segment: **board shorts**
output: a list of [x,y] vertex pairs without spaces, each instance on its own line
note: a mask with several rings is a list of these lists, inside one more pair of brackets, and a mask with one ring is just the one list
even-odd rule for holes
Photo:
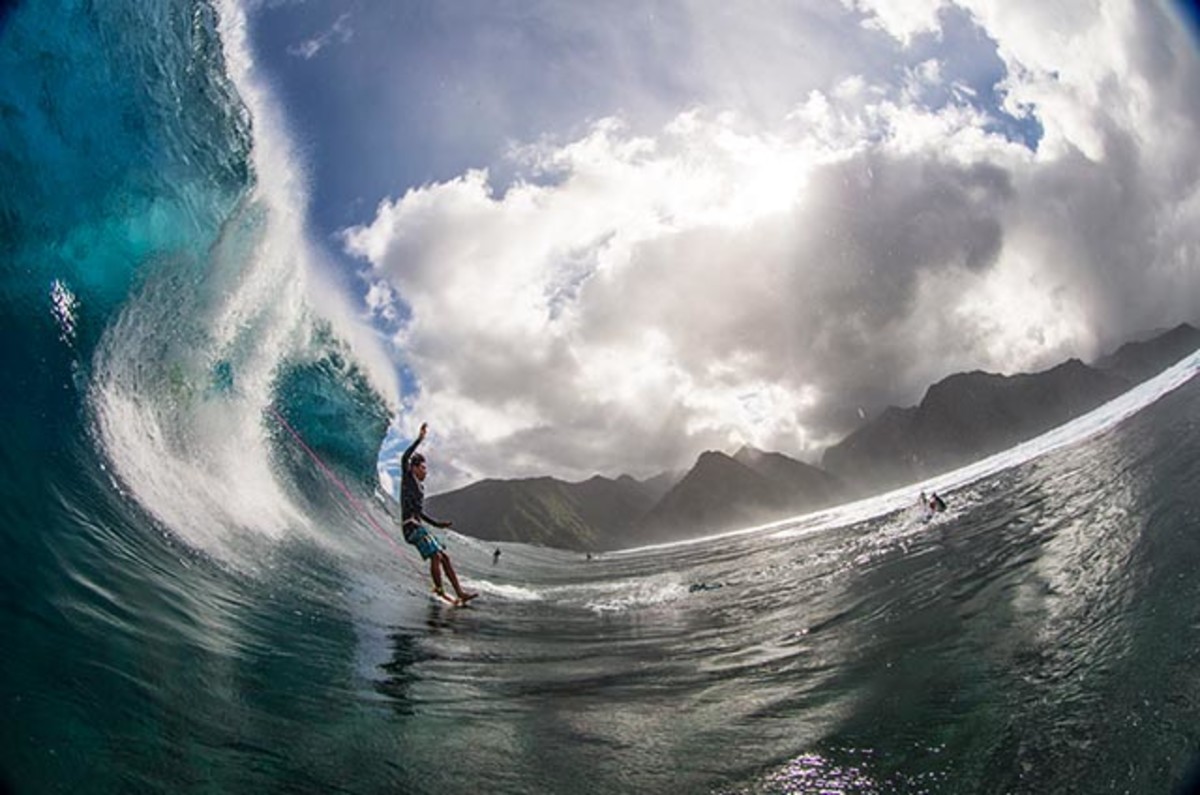
[[424,525],[415,525],[409,532],[405,533],[405,540],[412,545],[416,546],[423,560],[428,560],[443,549],[442,545],[429,531]]

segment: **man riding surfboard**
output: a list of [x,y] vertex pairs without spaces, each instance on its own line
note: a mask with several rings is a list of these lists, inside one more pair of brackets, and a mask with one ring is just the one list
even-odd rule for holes
[[448,601],[453,601],[445,593],[442,582],[442,570],[444,569],[457,596],[456,604],[465,604],[479,594],[465,591],[460,584],[452,564],[442,545],[430,532],[426,525],[441,528],[450,528],[453,522],[437,520],[424,513],[423,504],[424,496],[423,483],[427,474],[427,465],[424,455],[415,451],[427,434],[427,423],[422,423],[417,437],[403,454],[401,461],[402,476],[401,487],[402,529],[405,541],[415,546],[423,559],[430,561],[430,572],[436,595]]

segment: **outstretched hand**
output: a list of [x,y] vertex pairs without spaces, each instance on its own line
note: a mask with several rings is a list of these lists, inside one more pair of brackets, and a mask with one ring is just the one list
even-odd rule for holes
[[418,438],[423,440],[426,435],[427,431],[427,423],[423,422],[420,427],[418,437]]

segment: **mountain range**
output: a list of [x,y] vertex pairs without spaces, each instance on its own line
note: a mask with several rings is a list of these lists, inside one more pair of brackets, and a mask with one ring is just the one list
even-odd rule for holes
[[929,387],[919,406],[907,408],[892,407],[825,451],[820,466],[851,484],[856,494],[891,488],[958,467],[1041,434],[1099,406],[1200,348],[1200,331],[1185,323],[1148,341],[1129,343],[1090,366],[1074,358],[1041,373],[1005,376],[977,371],[952,375]]
[[508,480],[490,479],[426,498],[429,514],[454,520],[456,527],[482,540],[524,542],[580,551],[600,551],[703,536],[723,530],[777,520],[946,471],[1038,435],[1095,408],[1200,348],[1200,331],[1184,324],[1148,340],[1129,343],[1089,366],[1074,358],[1043,372],[1006,376],[978,371],[951,375],[929,387],[919,405],[906,408],[890,407],[826,450],[818,468],[780,454],[744,447],[732,455],[706,450],[686,473],[665,473],[649,479],[595,477],[578,483],[544,477]]

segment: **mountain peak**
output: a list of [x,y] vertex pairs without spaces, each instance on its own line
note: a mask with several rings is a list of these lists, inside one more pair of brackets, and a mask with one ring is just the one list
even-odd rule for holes
[[1129,343],[1091,366],[1074,357],[1042,372],[1007,376],[979,371],[953,374],[930,386],[918,406],[906,409],[890,409],[826,450],[822,463],[829,471],[857,484],[862,489],[891,487],[955,467],[1033,437],[1084,413],[1160,372],[1200,347],[1200,332],[1185,323],[1148,341]]
[[759,461],[768,456],[775,455],[782,455],[777,453],[769,453],[758,448],[748,445],[742,445],[733,456],[734,460],[744,464],[752,466],[754,462]]
[[701,454],[692,469],[667,493],[642,522],[645,542],[699,535],[776,520],[830,504],[844,492],[841,483],[823,471],[780,454],[744,446],[733,456],[710,450]]
[[1103,371],[1118,375],[1136,383],[1155,375],[1200,348],[1200,331],[1185,322],[1149,340],[1127,343],[1111,354],[1095,362],[1094,367]]
[[429,497],[432,514],[449,517],[484,539],[520,541],[583,550],[608,549],[685,538],[772,521],[820,508],[872,488],[897,486],[1011,445],[1074,417],[1160,371],[1200,348],[1200,331],[1188,324],[1182,324],[1153,338],[1127,344],[1090,366],[1073,358],[1040,373],[1003,375],[978,370],[951,374],[929,387],[918,405],[905,408],[890,406],[825,452],[823,469],[743,443],[732,456],[714,449],[702,452],[687,472],[671,471],[640,480],[625,474],[613,479],[598,475],[574,484],[547,477],[481,481],[454,492]]

